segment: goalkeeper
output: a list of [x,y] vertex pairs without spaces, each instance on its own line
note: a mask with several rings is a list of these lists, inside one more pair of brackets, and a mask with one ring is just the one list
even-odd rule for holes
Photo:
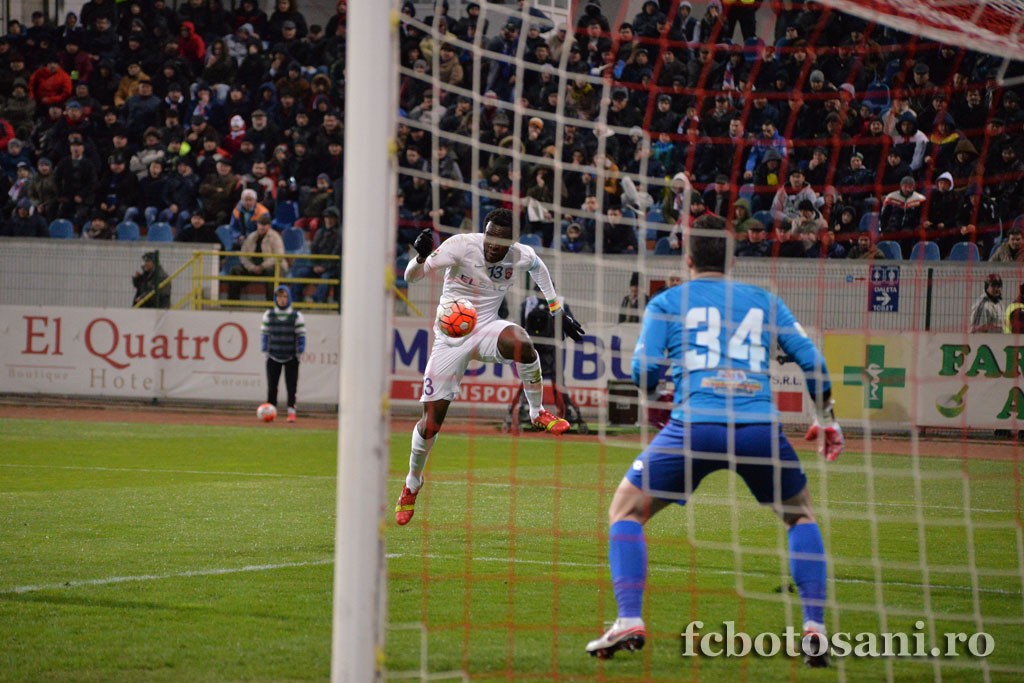
[[[818,452],[830,462],[840,455],[844,445],[842,432],[831,411],[830,384],[823,357],[780,298],[758,287],[736,282],[725,276],[727,253],[724,219],[711,215],[696,220],[686,253],[691,281],[663,291],[648,303],[632,361],[632,380],[651,393],[656,389],[663,370],[669,370],[676,389],[671,419],[633,463],[614,495],[609,511],[609,562],[619,617],[608,631],[585,647],[589,653],[606,659],[620,649],[638,650],[647,635],[640,611],[648,566],[643,524],[671,503],[686,504],[704,477],[721,468],[737,472],[760,504],[770,506],[788,528],[790,568],[802,602],[804,635],[825,638],[826,563],[823,543],[806,486],[806,477],[792,447],[779,428],[772,394],[768,352],[777,342],[803,369],[810,394],[819,410],[806,438],[818,442]],[[808,666],[828,666],[827,656],[805,657]]]
[[423,484],[423,471],[450,404],[459,394],[462,378],[471,360],[515,364],[528,401],[531,421],[536,428],[558,435],[570,429],[568,421],[547,411],[542,404],[543,382],[540,358],[530,337],[522,327],[498,317],[498,310],[509,289],[519,282],[518,274],[527,271],[545,296],[550,316],[559,315],[564,333],[578,343],[583,339],[584,329],[563,306],[555,291],[548,269],[531,247],[514,241],[512,213],[506,209],[496,209],[486,216],[484,233],[461,234],[451,237],[435,250],[433,246],[433,231],[425,228],[412,243],[418,257],[409,262],[405,274],[407,282],[415,282],[432,272],[445,271],[441,301],[467,298],[478,311],[477,325],[468,336],[456,339],[447,337],[435,330],[434,341],[424,374],[421,400],[423,413],[412,433],[409,473],[395,508],[395,520],[400,525],[406,525],[413,517],[416,498]]

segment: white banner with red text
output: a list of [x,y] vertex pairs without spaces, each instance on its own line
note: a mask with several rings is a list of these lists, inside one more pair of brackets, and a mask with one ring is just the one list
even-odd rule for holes
[[[260,349],[260,312],[209,312],[0,306],[0,393],[210,401],[262,401],[266,393],[265,358]],[[584,343],[567,342],[564,355],[565,383],[575,403],[583,410],[594,411],[606,408],[608,382],[629,381],[630,358],[640,327],[635,324],[589,325]],[[338,394],[340,323],[336,316],[306,314],[307,346],[301,360],[299,401],[311,404],[335,404]],[[421,318],[396,318],[393,337],[391,398],[394,402],[414,404],[419,399],[432,333]],[[511,366],[473,363],[462,383],[460,402],[480,406],[510,405],[520,385]],[[784,421],[805,422],[809,414],[802,372],[792,363],[779,364],[773,359],[773,389]]]

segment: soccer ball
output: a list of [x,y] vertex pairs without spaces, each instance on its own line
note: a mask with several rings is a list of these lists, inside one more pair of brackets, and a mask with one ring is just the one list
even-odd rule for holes
[[453,301],[441,302],[437,309],[437,325],[441,332],[447,336],[454,338],[464,337],[472,332],[475,327],[477,319],[477,312],[472,303],[466,299],[457,299]]
[[267,403],[263,403],[258,407],[256,412],[258,419],[264,422],[271,422],[277,417],[277,409],[273,404]]

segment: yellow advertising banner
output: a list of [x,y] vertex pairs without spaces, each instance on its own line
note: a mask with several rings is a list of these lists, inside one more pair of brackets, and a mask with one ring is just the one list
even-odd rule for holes
[[914,366],[913,337],[892,335],[836,334],[825,334],[824,352],[832,382],[832,394],[836,404],[836,416],[841,419],[862,420],[898,423],[908,423],[912,421],[911,403],[912,399],[911,377]]

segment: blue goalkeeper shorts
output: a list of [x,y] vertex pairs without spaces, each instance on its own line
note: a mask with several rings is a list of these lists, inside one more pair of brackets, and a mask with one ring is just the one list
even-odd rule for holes
[[[777,425],[762,423],[731,426],[711,423],[693,423],[688,428],[675,421],[670,421],[634,461],[625,477],[634,485],[657,498],[685,504],[706,475],[721,469],[733,470],[742,478],[757,501],[764,504],[784,501],[798,494],[805,486],[807,480],[795,451]],[[734,442],[730,444],[729,435],[734,434]]]

